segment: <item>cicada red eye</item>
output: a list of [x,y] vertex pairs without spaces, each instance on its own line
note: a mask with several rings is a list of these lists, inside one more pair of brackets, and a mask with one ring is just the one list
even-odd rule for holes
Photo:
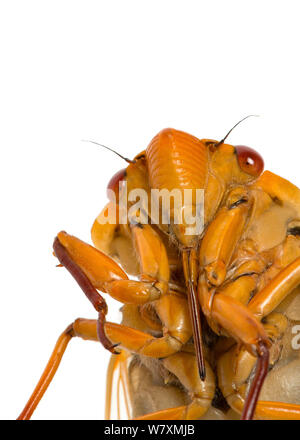
[[235,148],[239,165],[241,170],[257,178],[262,172],[264,168],[264,162],[262,156],[254,150],[246,146],[236,146]]
[[109,200],[114,201],[111,193],[112,190],[115,194],[117,202],[118,201],[119,195],[119,185],[124,179],[126,175],[126,168],[124,169],[122,169],[116,173],[114,175],[110,180],[107,186],[107,195],[109,199]]

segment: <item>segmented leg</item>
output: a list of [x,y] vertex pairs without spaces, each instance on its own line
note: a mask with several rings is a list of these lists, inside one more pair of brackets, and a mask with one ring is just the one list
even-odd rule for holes
[[[69,271],[93,305],[98,313],[97,329],[99,341],[101,342],[104,347],[113,353],[116,353],[114,347],[107,338],[104,331],[105,316],[107,312],[107,306],[103,297],[99,294],[88,276],[76,261],[70,254],[72,242],[69,241],[67,233],[61,232],[58,237],[55,238],[53,247],[56,255],[62,265]],[[94,252],[93,248],[89,247],[79,240],[74,241],[81,250],[86,250],[90,253]],[[101,275],[107,276],[100,280],[104,283],[108,276],[108,274],[111,276],[109,264],[111,262],[107,260],[107,266],[106,273]],[[118,275],[114,266],[115,271],[114,276],[127,277],[120,268]],[[80,258],[84,257],[84,252],[83,254]]]
[[[255,409],[254,418],[258,419],[267,420],[300,420],[300,405],[281,402],[271,401],[258,401]],[[245,404],[245,400],[240,396],[236,396],[230,400],[232,400],[231,406],[238,412],[242,412],[242,410]]]
[[[228,403],[236,412],[241,413],[245,412],[245,405],[246,381],[250,375],[251,371],[255,364],[255,358],[246,351],[241,349],[239,352],[236,346],[221,356],[218,362],[218,382],[221,390]],[[288,420],[300,420],[300,405],[292,404],[281,402],[258,401],[255,408],[248,407],[253,411],[254,417],[259,419]]]
[[[80,336],[87,339],[98,340],[111,352],[116,353],[115,346],[124,341],[124,346],[130,350],[136,351],[143,347],[145,354],[151,356],[156,353],[157,357],[166,356],[179,350],[190,337],[188,313],[185,300],[175,295],[164,295],[156,304],[157,313],[168,326],[168,329],[163,328],[165,335],[161,338],[154,338],[147,334],[122,326],[105,322],[107,307],[105,301],[96,289],[109,293],[114,297],[123,296],[130,303],[136,304],[148,302],[160,296],[166,290],[166,281],[168,277],[167,259],[163,245],[159,238],[151,228],[147,229],[147,234],[141,233],[141,228],[137,227],[136,232],[138,245],[149,250],[149,246],[152,239],[161,245],[154,258],[148,259],[146,254],[142,256],[143,262],[141,266],[145,269],[142,273],[142,277],[145,281],[130,281],[125,273],[113,260],[91,246],[64,232],[60,232],[54,242],[54,251],[60,262],[70,272],[100,315],[97,321],[77,321],[62,334],[42,377],[38,385],[20,417],[28,419],[50,383],[68,343],[72,336]],[[157,275],[157,287],[153,285],[152,275]],[[117,341],[114,345],[109,338],[111,334],[112,338],[116,337]],[[79,322],[83,330],[78,329]],[[162,267],[158,264],[163,261]]]
[[276,420],[300,420],[300,405],[289,404],[281,402],[258,401],[258,402],[255,414],[258,418]]
[[192,334],[187,300],[183,297],[174,293],[170,293],[153,302],[153,308],[163,324],[162,330],[163,332],[163,337],[154,337],[151,335],[127,326],[109,322],[105,323],[105,332],[107,336],[112,342],[117,343],[122,347],[132,352],[156,358],[162,358],[178,352],[185,343],[191,338]]
[[76,336],[86,340],[98,341],[97,328],[97,320],[77,319],[76,321],[67,327],[65,331],[62,333],[57,342],[51,356],[41,377],[37,385],[23,410],[17,420],[29,420],[52,380],[59,366],[65,351],[71,339]]
[[122,351],[119,356],[112,354],[107,370],[106,385],[106,393],[105,416],[105,420],[111,420],[111,407],[113,388],[113,383],[118,369],[118,374],[117,399],[117,403],[118,415],[120,412],[120,383],[122,386],[125,402],[127,417],[129,419],[131,413],[129,399],[129,382],[127,364],[128,359],[130,355],[126,351]]
[[[100,298],[103,310],[105,307],[105,302],[96,291],[96,289],[107,293],[115,299],[123,303],[142,304],[159,298],[162,293],[166,293],[168,289],[168,284],[169,270],[166,252],[163,244],[158,235],[150,226],[146,225],[141,228],[138,226],[133,226],[133,231],[137,245],[140,250],[141,268],[140,281],[129,280],[124,271],[111,258],[79,239],[64,232],[60,232],[54,242],[54,251],[61,263],[68,269],[79,284],[83,289],[96,309],[99,305]],[[82,273],[89,279],[91,285],[85,290],[80,281],[81,281]]]
[[261,291],[257,293],[249,303],[248,308],[258,319],[262,319],[274,310],[286,297],[290,293],[300,284],[300,258],[296,258],[296,259],[275,276]]
[[268,347],[270,343],[267,335],[262,324],[256,318],[250,310],[236,299],[215,290],[208,290],[206,278],[202,275],[199,284],[199,297],[202,308],[209,319],[217,323],[229,334],[245,346],[250,353],[258,357],[257,375],[248,394],[245,405],[245,410],[243,414],[243,419],[251,419],[252,417],[256,402],[265,377],[268,371]]

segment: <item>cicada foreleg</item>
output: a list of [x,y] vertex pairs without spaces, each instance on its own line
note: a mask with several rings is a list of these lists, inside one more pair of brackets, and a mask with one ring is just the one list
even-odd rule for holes
[[[156,357],[164,357],[179,350],[182,345],[191,337],[186,299],[179,295],[166,294],[169,272],[167,255],[164,246],[159,237],[149,225],[132,227],[137,249],[139,253],[141,270],[140,281],[131,281],[114,261],[99,251],[76,238],[65,233],[58,234],[55,249],[63,247],[65,254],[88,279],[96,293],[91,297],[90,292],[86,293],[93,303],[97,305],[99,295],[96,289],[103,291],[123,303],[141,305],[148,303],[152,305],[161,321],[163,336],[157,339],[150,335],[128,327],[101,321],[99,336],[100,341],[112,340],[116,344],[120,344],[129,350]],[[61,259],[63,265],[66,259]]]
[[215,219],[209,226],[203,239],[200,250],[200,263],[202,271],[199,278],[198,289],[199,300],[203,311],[215,330],[218,325],[238,341],[244,345],[250,353],[258,357],[257,375],[247,397],[243,415],[243,419],[251,419],[253,414],[260,390],[268,370],[269,348],[270,343],[263,326],[249,309],[240,301],[240,297],[245,299],[250,293],[251,282],[244,286],[245,290],[236,295],[233,291],[234,287],[222,293],[222,285],[226,277],[228,268],[236,246],[244,231],[252,208],[252,202],[248,192],[241,188],[237,188],[229,194],[226,204],[218,213]]
[[105,330],[106,334],[112,342],[117,343],[122,347],[132,352],[155,358],[163,358],[179,351],[182,347],[192,337],[192,331],[189,314],[188,304],[186,298],[174,292],[170,292],[150,304],[160,320],[162,335],[161,337],[154,337],[149,334],[136,329],[119,324],[111,323],[105,323]]

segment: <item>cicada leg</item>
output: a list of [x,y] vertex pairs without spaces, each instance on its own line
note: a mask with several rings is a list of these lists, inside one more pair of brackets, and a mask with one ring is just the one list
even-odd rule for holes
[[180,383],[184,386],[189,393],[191,398],[191,404],[167,409],[152,413],[136,418],[136,420],[196,420],[202,417],[210,407],[215,391],[215,382],[214,375],[208,363],[206,361],[206,377],[204,381],[201,380],[198,374],[198,368],[196,356],[190,353],[180,352],[168,357],[162,361],[164,366],[179,379]]
[[258,319],[262,319],[274,310],[286,297],[289,294],[300,284],[300,257],[297,258],[274,277],[261,291],[257,293],[249,303],[248,308]]
[[256,412],[257,417],[264,419],[279,420],[300,420],[300,405],[297,405],[280,402],[262,401],[258,401]]
[[26,405],[17,420],[29,420],[52,380],[59,366],[65,351],[70,341],[74,337],[80,337],[85,340],[98,341],[97,328],[97,320],[82,319],[80,318],[66,328],[57,341],[56,345],[42,375],[38,383]]
[[[259,340],[263,341],[266,346],[267,342],[266,336],[268,332],[262,330],[262,325],[258,321],[269,315],[300,282],[300,258],[297,258],[285,268],[266,285],[260,292],[256,294],[247,307],[241,304],[232,297],[220,292],[208,291],[206,281],[202,278],[201,282],[200,297],[204,310],[208,311],[208,305],[210,305],[210,313],[209,317],[220,325],[230,334],[245,345],[250,353],[257,355],[253,349],[258,344]],[[258,381],[262,386],[263,380],[258,377],[257,381],[253,381],[252,387],[247,397],[244,409],[243,417],[251,418],[254,412],[255,406],[253,395],[254,389],[256,401],[258,399],[259,391]],[[266,367],[265,374],[267,371],[267,362],[265,362]],[[265,408],[268,408],[267,402]],[[296,406],[296,415],[298,410]],[[278,408],[277,412],[281,414]],[[231,318],[235,315],[235,319]],[[253,403],[249,404],[250,400]],[[251,350],[251,343],[253,345]]]
[[[106,348],[111,349],[112,344],[109,340],[116,341],[129,350],[136,351],[149,356],[164,357],[174,353],[180,349],[182,345],[187,342],[191,335],[187,305],[185,298],[177,294],[165,294],[161,296],[165,289],[168,277],[167,258],[164,247],[159,237],[151,227],[147,228],[134,226],[133,229],[140,252],[142,273],[140,281],[131,281],[115,262],[99,251],[78,239],[63,232],[59,233],[54,245],[54,250],[60,261],[72,274],[99,313],[98,326],[99,339]],[[96,289],[106,292],[116,299],[124,303],[141,304],[152,302],[157,314],[161,319],[164,334],[162,338],[154,338],[147,334],[117,324],[105,323],[106,304]],[[157,282],[152,282],[156,276]]]
[[190,322],[188,305],[185,298],[174,293],[170,293],[153,302],[153,307],[157,315],[160,319],[162,323],[163,337],[154,337],[149,334],[136,329],[120,324],[105,322],[105,332],[107,336],[113,343],[117,343],[122,347],[128,350],[139,354],[156,358],[162,358],[178,352],[181,348],[192,336],[192,330]]
[[[66,328],[66,330],[62,333],[57,342],[51,356],[39,381],[26,405],[17,420],[29,420],[51,382],[59,366],[66,349],[70,341],[74,337],[79,337],[85,340],[94,341],[98,341],[97,328],[97,320],[84,319],[80,318]],[[128,354],[122,351],[118,355],[112,354],[107,372],[106,393],[105,419],[109,419],[111,410],[111,398],[113,379],[117,368],[119,368],[119,373],[124,393],[125,399],[127,399],[128,393],[128,384],[127,371],[125,367],[128,358]],[[126,406],[127,413],[129,418],[129,405],[127,401]]]
[[[300,420],[300,405],[281,402],[271,401],[258,401],[256,406],[255,413],[255,418],[259,419],[268,420]],[[235,396],[235,400],[233,402],[234,407],[237,412],[241,412],[245,404],[245,400],[240,396]]]
[[113,385],[117,370],[118,370],[117,389],[117,403],[118,417],[120,420],[120,383],[122,386],[125,402],[127,417],[129,419],[131,414],[129,400],[129,383],[127,363],[130,355],[126,351],[122,351],[120,355],[116,355],[112,354],[107,370],[106,383],[106,393],[105,416],[105,420],[111,420],[111,406],[112,399]]
[[[70,235],[65,232],[60,232],[54,242],[54,250],[56,255],[60,261],[71,273],[78,282],[77,275],[79,271],[84,273],[88,277],[94,288],[108,293],[115,299],[124,303],[139,304],[143,304],[158,298],[162,293],[166,293],[168,289],[169,271],[168,260],[165,248],[158,234],[149,225],[134,225],[132,231],[141,265],[140,276],[140,281],[130,281],[125,273],[112,259],[96,249],[75,237]],[[90,296],[89,298],[94,305],[95,299]],[[76,266],[76,270],[71,270]]]
[[[190,338],[189,324],[186,302],[181,296],[173,295],[162,296],[160,301],[156,303],[157,312],[168,325],[169,331],[161,338],[154,338],[148,334],[116,324],[106,323],[105,319],[107,308],[104,298],[98,293],[98,289],[125,303],[138,304],[143,304],[158,298],[165,289],[166,280],[168,276],[167,260],[163,245],[158,250],[154,258],[147,259],[147,254],[142,253],[143,281],[130,281],[125,273],[113,260],[91,246],[64,232],[60,232],[54,242],[54,251],[61,264],[70,272],[98,312],[98,321],[77,321],[64,332],[59,339],[43,375],[20,418],[29,418],[50,383],[70,339],[74,336],[100,341],[104,347],[113,353],[118,353],[114,348],[121,343],[130,350],[137,351],[141,349],[147,355],[152,356],[156,353],[157,357],[163,357],[178,351],[185,342]],[[149,250],[149,241],[161,244],[160,239],[150,227],[145,233],[140,234],[138,225],[136,232],[138,245]],[[161,292],[149,278],[158,273],[157,285],[161,286]],[[117,340],[116,344],[111,342],[110,337]],[[187,326],[182,325],[183,321]]]
[[[232,409],[241,414],[245,407],[246,382],[256,362],[256,358],[244,349],[239,350],[237,346],[233,346],[229,351],[222,355],[218,362],[218,383],[223,394]],[[261,419],[286,420],[300,420],[300,405],[281,402],[262,401],[258,401],[255,408],[254,417]]]
[[245,346],[250,353],[258,358],[257,374],[247,397],[245,407],[245,411],[242,416],[243,419],[251,419],[253,414],[264,379],[268,371],[269,359],[269,350],[270,342],[263,326],[246,306],[236,299],[221,292],[216,292],[213,290],[208,290],[206,279],[200,277],[199,288],[200,303],[210,319],[226,330],[228,334]]
[[[140,280],[153,283],[159,293],[163,293],[167,292],[170,275],[169,263],[166,249],[161,237],[150,225],[138,223],[126,224],[118,224],[122,210],[119,206],[110,202],[102,211],[94,223],[92,229],[92,239],[97,249],[109,255],[116,254],[128,273],[132,273],[139,276]],[[137,274],[136,270],[136,265],[140,266]],[[107,219],[107,223],[102,224],[104,219]]]
[[[215,218],[208,227],[200,248],[199,260],[202,271],[199,278],[198,287],[198,292],[201,308],[214,329],[219,326],[231,336],[244,345],[248,351],[258,357],[257,375],[248,394],[242,419],[251,419],[264,378],[267,374],[269,353],[268,352],[269,343],[267,335],[262,325],[248,308],[235,296],[222,291],[222,285],[226,277],[227,271],[236,246],[242,235],[252,206],[252,201],[246,189],[240,188],[232,191],[227,198],[226,204],[217,214]],[[246,290],[250,287],[245,286]]]
[[125,303],[142,304],[150,300],[150,301],[160,296],[159,290],[149,281],[142,282],[128,280],[127,276],[123,270],[110,258],[91,246],[83,242],[77,238],[69,235],[65,232],[60,232],[54,242],[54,251],[60,262],[72,275],[80,286],[99,314],[98,323],[98,331],[99,339],[104,347],[114,352],[110,342],[107,338],[104,331],[105,316],[107,311],[107,307],[105,301],[96,289],[109,293],[112,297]]
[[144,282],[152,282],[156,289],[162,294],[167,292],[170,275],[169,263],[166,249],[160,237],[150,225],[136,224],[131,226],[132,235],[140,266],[140,280]]

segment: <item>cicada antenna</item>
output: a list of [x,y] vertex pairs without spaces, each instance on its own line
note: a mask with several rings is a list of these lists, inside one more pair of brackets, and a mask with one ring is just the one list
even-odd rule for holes
[[133,160],[132,160],[123,156],[119,153],[113,149],[107,146],[92,140],[90,140],[82,139],[82,142],[88,142],[97,145],[106,149],[112,152],[128,163],[134,163],[137,161]]
[[232,131],[241,123],[245,120],[251,117],[259,117],[259,115],[248,115],[235,124],[228,132],[224,138],[216,144],[215,143],[215,147],[217,147],[225,142],[225,141]]

